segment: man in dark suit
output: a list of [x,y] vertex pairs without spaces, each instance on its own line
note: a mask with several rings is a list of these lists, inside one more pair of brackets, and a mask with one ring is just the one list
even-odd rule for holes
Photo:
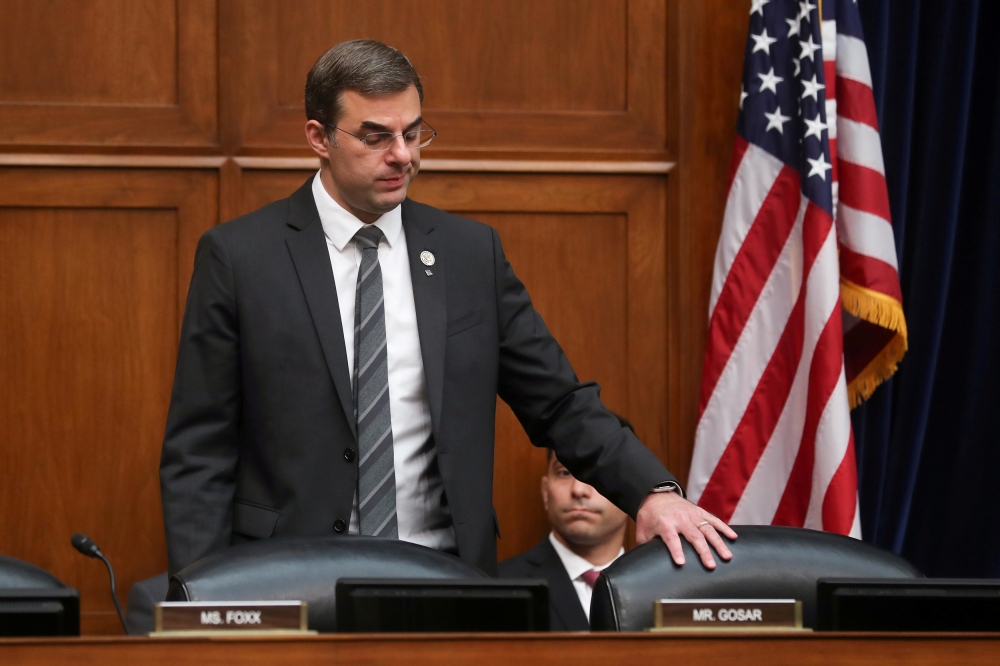
[[551,533],[532,549],[500,563],[498,569],[500,578],[534,578],[548,581],[550,609],[550,629],[554,631],[585,631],[590,629],[589,619],[590,605],[593,586],[600,572],[622,555],[627,516],[589,485],[574,478],[549,449],[547,474],[541,478],[542,500],[552,528]]
[[422,83],[404,54],[377,42],[359,40],[338,45],[320,57],[306,83],[306,140],[320,159],[320,171],[290,197],[207,231],[199,242],[182,331],[160,472],[170,571],[176,571],[213,550],[238,542],[286,534],[357,534],[399,538],[452,553],[489,573],[495,573],[497,524],[492,498],[495,401],[498,395],[513,409],[535,446],[549,446],[577,477],[591,484],[637,520],[639,539],[661,535],[681,563],[680,534],[692,542],[710,567],[715,565],[708,541],[726,559],[731,555],[716,530],[735,536],[723,522],[683,499],[681,488],[656,458],[602,406],[597,385],[579,381],[506,259],[495,229],[406,199],[407,187],[419,169],[420,151],[436,134],[421,116]]

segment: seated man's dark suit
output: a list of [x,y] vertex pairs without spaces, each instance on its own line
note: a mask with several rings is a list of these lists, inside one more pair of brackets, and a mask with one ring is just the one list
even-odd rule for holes
[[[287,535],[347,533],[358,476],[352,388],[331,261],[309,180],[295,194],[205,233],[198,247],[183,326],[161,461],[161,485],[170,570],[174,572],[217,548],[245,540]],[[535,446],[551,447],[573,475],[594,487],[633,517],[651,487],[673,478],[649,451],[601,405],[597,384],[579,382],[565,356],[545,326],[506,259],[495,229],[406,199],[401,206],[436,453],[461,559],[489,573],[496,573],[496,517],[492,501],[496,395],[511,406]],[[434,254],[434,266],[424,266],[418,256],[425,250]]]
[[562,561],[547,536],[531,550],[501,562],[498,566],[499,578],[528,578],[547,580],[549,589],[550,631],[588,631],[590,627],[587,617]]

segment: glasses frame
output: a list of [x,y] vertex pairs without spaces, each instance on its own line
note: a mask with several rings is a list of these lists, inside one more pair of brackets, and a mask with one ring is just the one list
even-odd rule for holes
[[[337,130],[361,141],[366,150],[373,152],[385,152],[392,149],[396,137],[404,137],[404,144],[408,148],[421,148],[429,145],[438,134],[435,129],[426,122],[421,122],[424,127],[419,130],[413,130],[399,134],[394,134],[391,132],[371,132],[360,136],[347,131],[334,125],[324,124],[329,130]],[[406,144],[405,135],[414,132],[427,130],[428,128],[432,133],[431,138],[421,145],[411,147]],[[368,137],[373,135],[391,135],[392,140],[386,148],[380,149],[370,147],[367,141]]]

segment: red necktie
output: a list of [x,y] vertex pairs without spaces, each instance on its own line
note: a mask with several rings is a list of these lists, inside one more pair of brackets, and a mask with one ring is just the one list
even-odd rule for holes
[[590,588],[593,588],[597,580],[600,575],[600,572],[596,570],[589,570],[580,575],[581,577],[587,584]]

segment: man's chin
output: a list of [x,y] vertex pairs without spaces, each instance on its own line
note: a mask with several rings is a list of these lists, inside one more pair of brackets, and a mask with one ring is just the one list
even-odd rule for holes
[[569,542],[579,545],[591,545],[599,540],[595,532],[596,525],[586,521],[580,520],[571,521],[564,525],[561,534]]
[[600,539],[596,536],[590,533],[584,534],[565,533],[563,536],[566,541],[574,546],[581,547],[589,547],[597,545],[600,543]]
[[374,197],[370,203],[371,207],[379,212],[379,214],[383,214],[392,210],[402,203],[406,199],[407,187],[402,189],[382,194]]

